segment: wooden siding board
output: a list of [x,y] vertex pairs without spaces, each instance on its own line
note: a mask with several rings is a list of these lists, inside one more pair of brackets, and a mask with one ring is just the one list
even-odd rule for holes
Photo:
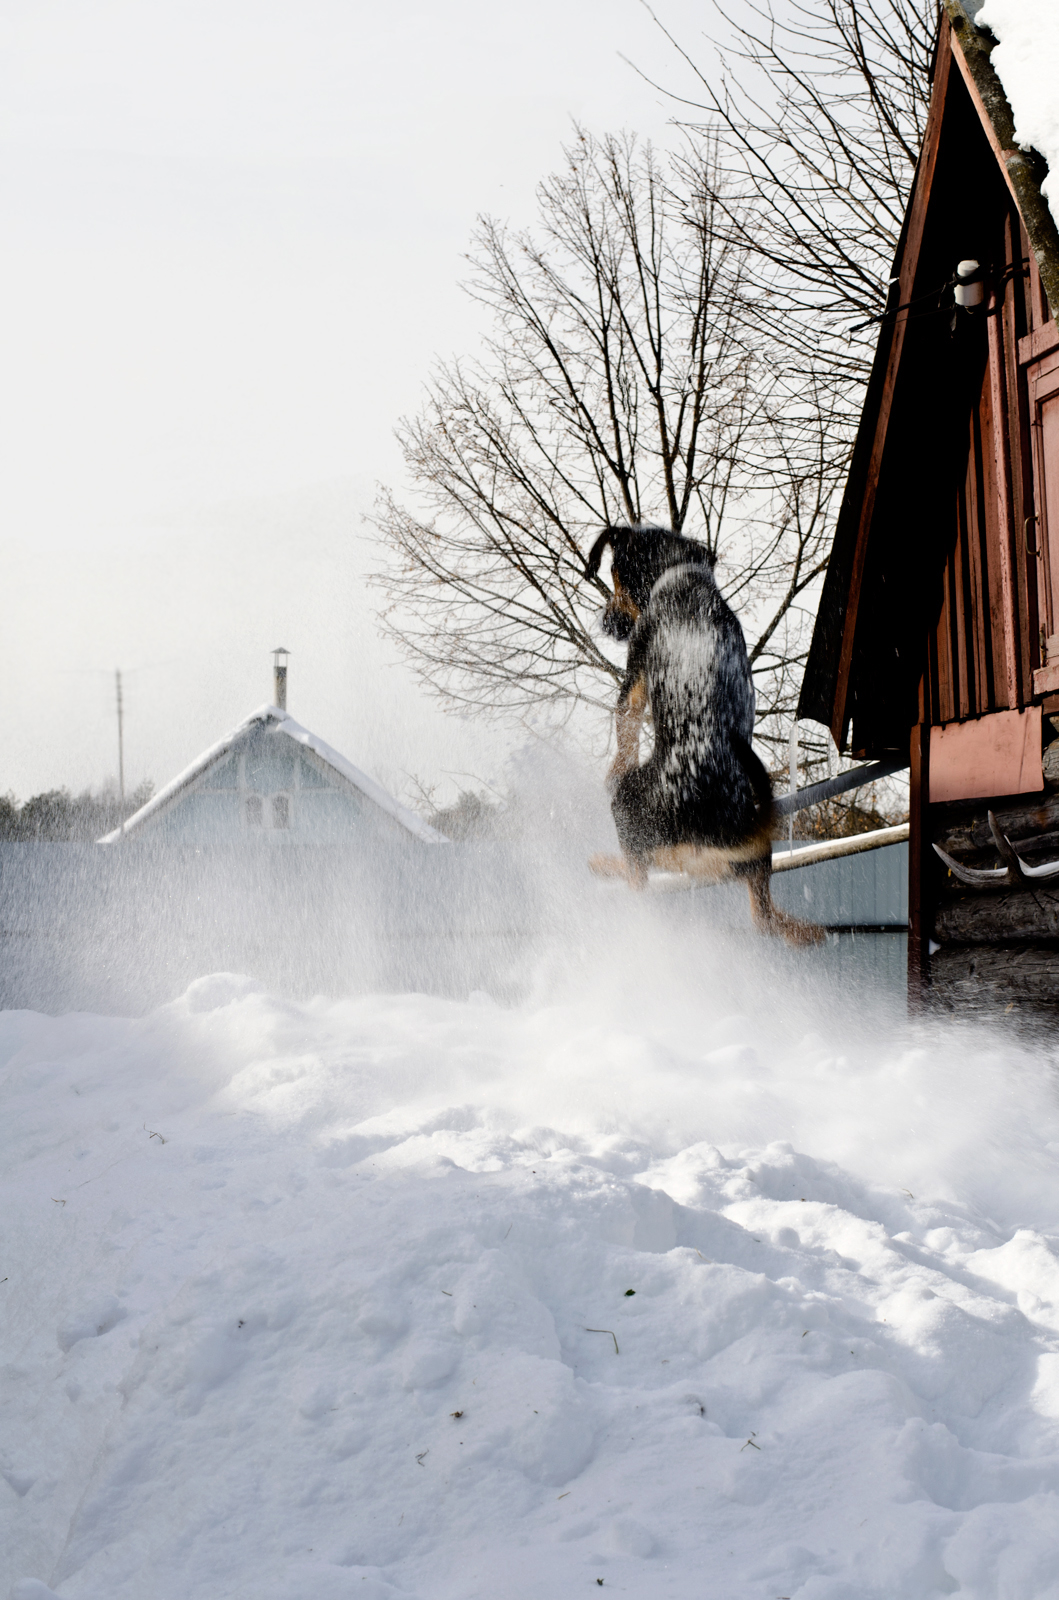
[[968,525],[965,488],[960,488],[957,499],[957,514],[958,532],[954,554],[953,571],[955,596],[954,636],[958,662],[959,706],[958,716],[969,717],[975,714],[977,708],[969,627],[973,612],[968,541]]
[[954,714],[958,717],[966,716],[968,699],[966,676],[966,652],[962,647],[965,610],[963,589],[965,568],[963,500],[962,490],[957,490],[955,511],[956,535],[946,572],[951,594],[950,616],[951,620],[951,645],[954,687]]
[[957,716],[958,688],[957,670],[959,657],[954,650],[955,616],[955,587],[951,562],[943,575],[943,600],[937,635],[938,673],[939,691],[937,707],[939,715],[947,708],[952,717]]
[[972,721],[958,722],[930,728],[930,769],[929,798],[931,804],[991,795],[1036,793],[1043,789],[1041,707],[1031,706],[1023,710],[1003,710]]
[[[1028,397],[1031,409],[1037,544],[1041,552],[1043,603],[1040,608],[1044,637],[1054,637],[1059,631],[1059,372],[1050,366],[1051,357],[1046,357],[1027,370]],[[1039,688],[1052,688],[1051,681],[1038,678]],[[1055,660],[1054,651],[1049,653],[1047,668],[1051,668]]]
[[[928,635],[931,721],[944,722],[970,717],[991,709],[1022,706],[1030,698],[1032,674],[1036,661],[1036,558],[1028,549],[1024,533],[1027,502],[1032,500],[1027,388],[1018,364],[1019,344],[1026,314],[1019,218],[1009,207],[1003,226],[1005,268],[1002,279],[1002,294],[986,322],[987,374],[978,402],[978,427],[973,428],[966,483],[956,495],[953,542],[945,561],[937,625]],[[968,536],[977,540],[974,554]],[[973,573],[973,586],[964,580]]]
[[934,717],[949,698],[949,675],[947,671],[949,651],[945,650],[945,615],[949,609],[946,596],[942,594],[941,611],[936,628],[926,644],[926,702],[929,717]]
[[1018,614],[1019,610],[1013,519],[1013,494],[1010,465],[1011,451],[1003,324],[1000,315],[991,315],[988,324],[989,350],[989,381],[992,484],[990,493],[992,543],[995,556],[995,580],[991,585],[993,627],[996,650],[994,673],[999,704],[1014,708],[1020,704],[1020,679]]
[[970,573],[971,612],[968,633],[973,679],[976,714],[993,708],[988,595],[988,560],[983,499],[983,461],[981,435],[981,409],[976,409],[970,418],[971,440],[966,481],[967,543]]
[[984,645],[987,692],[984,704],[989,711],[1008,706],[1005,656],[1006,608],[1001,573],[1001,535],[994,441],[995,421],[991,370],[986,370],[979,410],[979,484],[978,507],[982,548],[983,620],[987,623]]
[[993,711],[1004,702],[998,697],[1003,694],[1002,615],[1000,604],[996,515],[996,492],[993,449],[992,391],[990,375],[987,370],[977,414],[975,465],[977,478],[976,497],[980,559],[980,599],[982,624],[981,647],[983,655],[983,710]]
[[1035,552],[1035,514],[1029,396],[1025,367],[1021,361],[1021,348],[1030,320],[1029,290],[1031,253],[1024,225],[1016,212],[1011,216],[1008,234],[1011,257],[1010,293],[1005,302],[1004,328],[1009,406],[1009,439],[1016,442],[1011,451],[1015,543],[1019,581],[1020,704],[1024,704],[1033,694],[1032,672],[1039,664],[1038,580],[1041,562]]

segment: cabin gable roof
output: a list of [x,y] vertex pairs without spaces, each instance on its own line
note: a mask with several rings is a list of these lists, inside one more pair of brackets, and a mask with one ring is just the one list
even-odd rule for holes
[[[894,263],[889,302],[884,313],[802,685],[798,716],[824,723],[842,748],[852,716],[855,742],[867,753],[880,754],[906,746],[925,620],[933,603],[929,574],[943,556],[937,536],[944,519],[941,498],[948,481],[930,466],[957,451],[972,403],[977,359],[968,341],[953,340],[938,305],[958,259],[989,259],[987,246],[1014,204],[1052,314],[1059,305],[1059,232],[1040,187],[1048,167],[1036,153],[1016,148],[1012,111],[989,57],[996,42],[976,25],[962,0],[944,0],[926,131]],[[864,593],[871,594],[871,607],[861,607]],[[857,716],[866,735],[858,739]]]

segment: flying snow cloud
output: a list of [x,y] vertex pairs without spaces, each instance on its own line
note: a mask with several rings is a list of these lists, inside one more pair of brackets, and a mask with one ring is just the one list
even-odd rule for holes
[[0,1013],[6,1357],[0,1461],[0,1590],[19,1600],[136,1600],[144,1594],[257,1599],[518,1600],[588,1587],[684,1597],[1002,1596],[1051,1593],[1059,1470],[1059,1107],[1051,1046],[956,1023],[910,1023],[861,958],[871,940],[809,954],[683,912],[686,896],[636,896],[577,874],[561,830],[537,841],[537,933],[516,947],[500,928],[503,962],[518,961],[521,998],[386,992],[291,1001],[246,976],[214,972],[141,1018]]

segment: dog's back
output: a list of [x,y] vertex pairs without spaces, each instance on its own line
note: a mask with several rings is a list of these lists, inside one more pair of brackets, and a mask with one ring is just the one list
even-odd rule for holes
[[754,690],[742,628],[718,590],[710,568],[701,564],[681,564],[668,567],[653,587],[630,637],[626,685],[643,682],[654,725],[654,750],[644,765],[624,778],[615,797],[615,815],[626,811],[640,849],[687,843],[716,846],[735,846],[767,825],[770,796],[767,775],[751,748],[754,726]]
[[748,743],[754,732],[754,693],[744,637],[738,621],[721,596],[709,568],[684,564],[669,568],[655,586],[634,631],[629,658],[629,672],[642,663],[655,730],[656,749],[672,751],[691,745],[705,753],[719,743],[730,743],[733,732]]

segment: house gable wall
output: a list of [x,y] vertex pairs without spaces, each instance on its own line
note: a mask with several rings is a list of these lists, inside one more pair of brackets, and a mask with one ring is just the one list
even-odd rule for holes
[[259,839],[277,846],[284,842],[338,844],[360,837],[366,841],[383,837],[404,841],[408,836],[396,821],[327,766],[314,751],[298,746],[277,725],[253,726],[236,740],[228,752],[208,768],[153,821],[151,832],[160,840],[184,844],[222,844]]

